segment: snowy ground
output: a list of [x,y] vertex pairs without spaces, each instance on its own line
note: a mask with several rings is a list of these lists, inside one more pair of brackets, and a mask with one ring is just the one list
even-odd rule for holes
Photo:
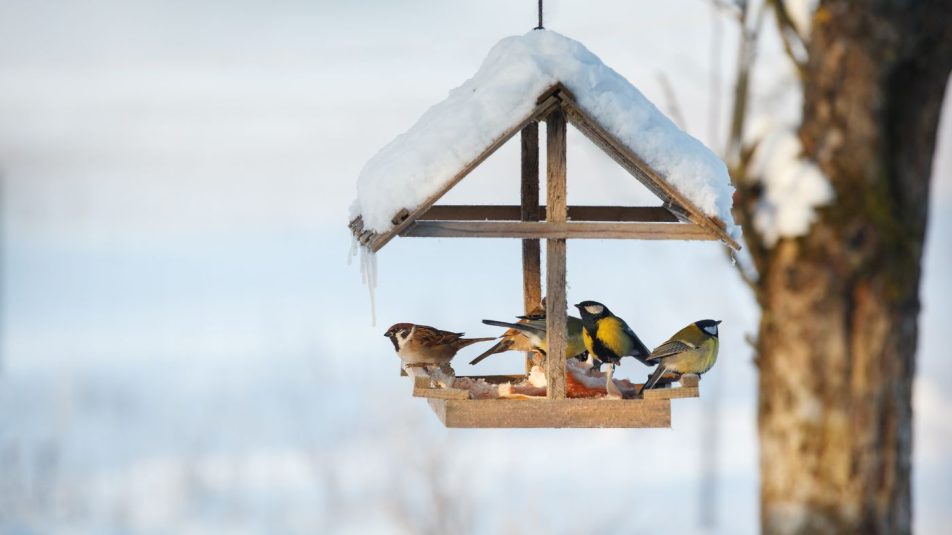
[[[345,265],[350,243],[345,224],[357,174],[368,157],[473,72],[491,45],[534,24],[533,5],[413,2],[339,6],[329,4],[192,2],[138,4],[104,0],[50,8],[16,0],[0,6],[0,125],[0,174],[3,237],[0,351],[0,533],[387,533],[654,532],[662,521],[675,533],[757,532],[755,376],[744,337],[757,324],[753,305],[721,248],[713,244],[573,242],[569,245],[569,299],[600,298],[631,323],[651,346],[692,318],[722,318],[722,359],[703,383],[703,399],[675,402],[673,430],[443,430],[421,401],[412,399],[383,330],[395,321],[413,321],[490,335],[480,318],[510,316],[519,305],[518,244],[503,241],[395,240],[380,255],[377,325],[371,326],[368,300],[356,266]],[[582,42],[664,108],[659,72],[670,78],[690,133],[708,141],[710,15],[705,4],[684,0],[647,12],[612,1],[597,9],[551,1],[548,25]],[[945,114],[924,279],[922,329],[916,396],[915,513],[919,533],[939,533],[952,519],[946,506],[952,494],[952,397],[944,386],[952,377],[942,334],[952,314],[948,268],[952,263],[952,119]],[[616,196],[648,199],[606,158],[570,131],[569,201],[606,202]],[[446,202],[514,200],[517,150],[508,146],[453,192]],[[704,465],[716,460],[716,525],[702,523],[698,506]],[[720,440],[714,451],[702,438],[703,421],[716,404]],[[723,21],[723,96],[734,51],[730,21]],[[487,359],[479,372],[518,370],[515,355]],[[764,54],[768,71],[780,62],[773,44]],[[627,362],[622,375],[645,373]],[[759,107],[781,106],[765,97]]]

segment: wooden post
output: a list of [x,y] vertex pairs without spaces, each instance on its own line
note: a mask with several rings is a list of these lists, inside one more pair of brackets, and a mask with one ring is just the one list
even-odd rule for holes
[[[538,122],[532,122],[521,131],[521,221],[539,222],[539,157]],[[524,312],[529,313],[538,305],[541,299],[541,252],[539,239],[522,239],[522,248]],[[530,351],[526,353],[526,373],[530,373],[533,363],[534,352]]]
[[[548,351],[546,361],[547,397],[551,399],[564,399],[566,395],[565,364],[566,320],[567,313],[566,290],[566,239],[547,239],[546,282],[546,304]],[[547,140],[547,206],[546,213],[548,222],[565,222],[567,218],[566,177],[566,119],[560,107],[546,117]]]

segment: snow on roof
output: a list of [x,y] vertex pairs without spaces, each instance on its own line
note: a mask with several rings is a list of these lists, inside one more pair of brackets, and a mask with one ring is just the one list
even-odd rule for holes
[[382,148],[362,169],[357,184],[358,196],[351,208],[351,218],[362,216],[364,228],[379,233],[387,232],[394,226],[390,220],[403,208],[413,210],[448,183],[456,173],[472,161],[504,132],[534,111],[537,96],[559,81],[572,92],[578,105],[604,128],[638,155],[666,180],[707,215],[716,217],[725,223],[727,232],[736,239],[740,233],[731,215],[733,189],[725,164],[699,141],[681,130],[623,77],[607,66],[580,43],[553,31],[535,30],[524,35],[505,38],[494,46],[476,74],[451,92],[445,100],[432,107],[407,131]]

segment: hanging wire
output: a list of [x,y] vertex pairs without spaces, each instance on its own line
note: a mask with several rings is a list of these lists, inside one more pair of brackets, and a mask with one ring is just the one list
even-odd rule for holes
[[538,0],[538,26],[533,29],[535,30],[541,30],[545,29],[543,25],[543,0]]

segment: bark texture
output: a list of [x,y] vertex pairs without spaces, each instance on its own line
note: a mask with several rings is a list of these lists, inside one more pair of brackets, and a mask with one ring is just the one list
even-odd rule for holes
[[804,105],[800,135],[806,152],[830,178],[836,192],[836,201],[823,209],[806,237],[781,240],[773,249],[750,247],[760,274],[756,289],[763,311],[758,341],[760,377],[759,424],[762,481],[761,506],[763,532],[771,534],[911,533],[912,520],[910,482],[912,443],[912,389],[918,333],[919,287],[928,205],[930,175],[939,112],[952,61],[952,1],[862,1],[822,0],[815,15],[803,71]]

